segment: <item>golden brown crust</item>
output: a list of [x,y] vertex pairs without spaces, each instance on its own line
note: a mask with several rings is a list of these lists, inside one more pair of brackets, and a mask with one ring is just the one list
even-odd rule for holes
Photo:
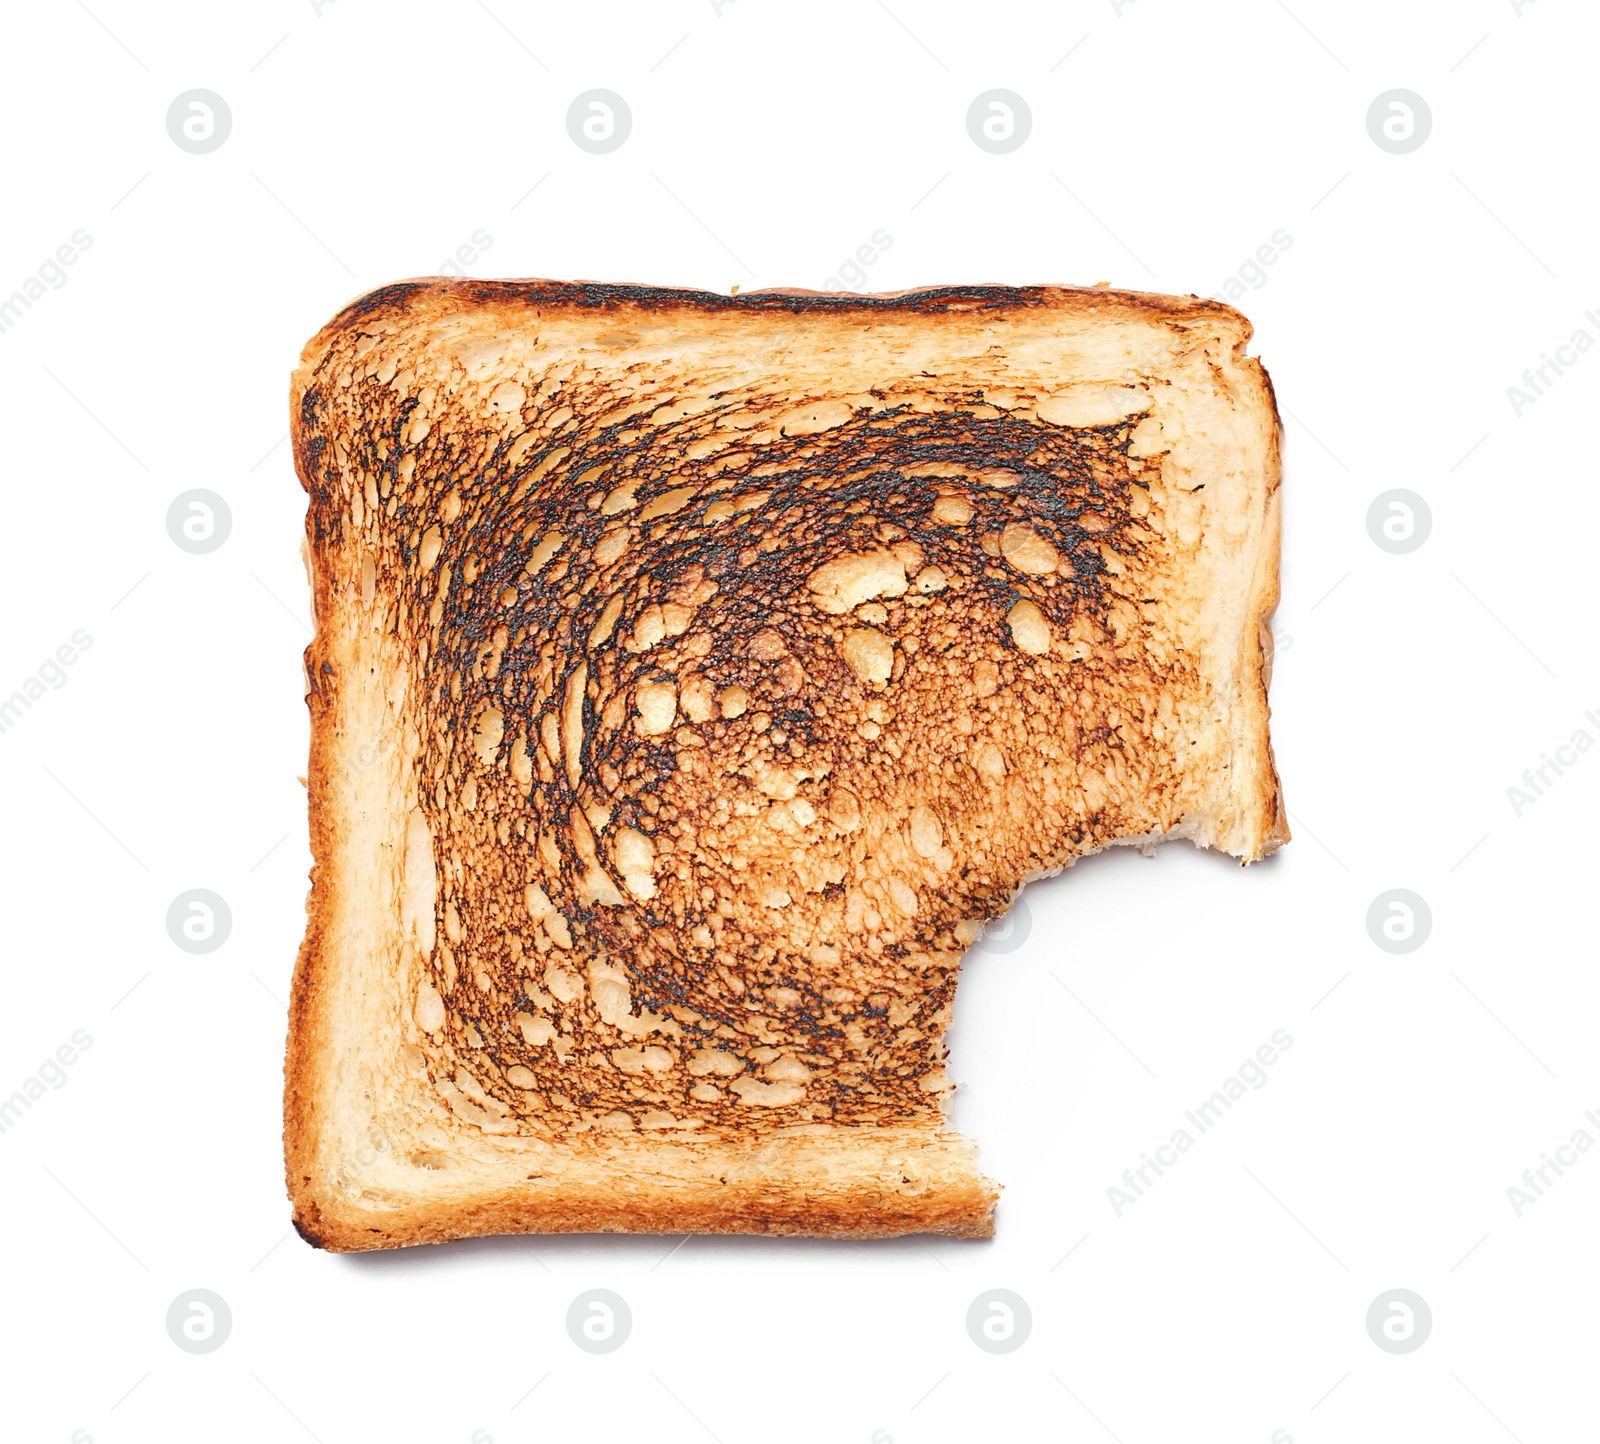
[[1112,843],[1183,835],[1251,861],[1288,839],[1269,745],[1262,628],[1277,597],[1278,427],[1270,389],[1238,312],[1211,302],[1094,289],[954,287],[862,298],[778,290],[734,296],[584,283],[427,281],[391,285],[351,303],[308,344],[291,391],[295,464],[311,499],[306,529],[318,630],[307,654],[313,883],[291,1010],[285,1101],[286,1164],[297,1227],[320,1247],[353,1250],[503,1231],[990,1234],[997,1191],[944,1120],[944,1042],[961,950],[1023,883]]
[[697,1188],[666,1190],[647,1179],[619,1186],[615,1181],[488,1189],[445,1207],[430,1199],[371,1213],[341,1208],[304,1189],[297,1203],[293,1225],[306,1241],[329,1251],[344,1252],[442,1242],[457,1238],[511,1233],[561,1233],[738,1234],[851,1238],[882,1238],[921,1234],[977,1238],[993,1236],[994,1189],[976,1183],[931,1201],[899,1195],[888,1174],[877,1184],[837,1193],[826,1190],[824,1169],[789,1175],[775,1168],[763,1182],[724,1185],[709,1176]]

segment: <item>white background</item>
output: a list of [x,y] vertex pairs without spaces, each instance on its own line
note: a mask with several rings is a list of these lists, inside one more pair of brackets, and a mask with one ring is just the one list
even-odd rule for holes
[[[93,644],[0,739],[8,966],[0,1028],[0,1098],[82,1028],[94,1042],[0,1139],[5,1437],[30,1440],[741,1441],[1553,1441],[1592,1437],[1600,1150],[1585,1155],[1518,1217],[1506,1192],[1600,1107],[1589,828],[1600,758],[1588,752],[1518,817],[1506,789],[1600,710],[1594,647],[1595,456],[1587,439],[1600,355],[1587,354],[1518,417],[1506,391],[1600,307],[1594,248],[1594,14],[1572,0],[1326,0],[953,5],[685,0],[545,7],[521,0],[156,5],[95,0],[8,12],[2,296],[82,227],[93,245],[0,339],[6,434],[0,698],[82,628]],[[1098,858],[1027,894],[1033,930],[1021,951],[971,962],[953,1035],[958,1119],[1005,1190],[994,1241],[489,1240],[354,1259],[317,1253],[288,1233],[279,1118],[285,1002],[306,892],[303,499],[285,444],[288,378],[303,340],[355,293],[438,266],[478,229],[493,237],[473,273],[732,287],[819,286],[877,229],[893,236],[863,288],[971,281],[1092,283],[1212,295],[1280,228],[1293,240],[1243,302],[1285,413],[1285,530],[1273,735],[1296,840],[1250,870],[1183,847]],[[1119,1218],[1106,1192],[1278,1028],[1294,1038],[1267,1078]],[[567,1304],[591,1286],[622,1294],[635,1322],[623,1349],[591,1358],[566,1337]],[[194,886],[224,895],[234,916],[226,946],[195,958],[168,941],[166,906]],[[592,86],[625,96],[634,130],[613,155],[586,155],[566,135],[567,104]],[[234,526],[220,551],[192,557],[167,539],[167,505],[192,486],[225,496]],[[967,138],[968,103],[995,86],[1026,97],[1034,127],[1020,150],[993,157]],[[1008,1356],[980,1352],[963,1325],[970,1301],[997,1286],[1029,1301],[1032,1336]],[[218,1352],[192,1357],[167,1337],[168,1303],[195,1286],[228,1300],[233,1332]],[[1394,486],[1426,497],[1433,529],[1420,550],[1391,556],[1368,538],[1368,504]],[[1434,1325],[1420,1350],[1392,1356],[1367,1337],[1368,1304],[1396,1286],[1427,1299]],[[196,157],[168,139],[167,106],[195,86],[223,95],[234,123],[222,148]],[[1420,150],[1396,157],[1368,138],[1367,106],[1395,86],[1425,97],[1434,127]],[[1434,919],[1425,945],[1396,957],[1369,940],[1367,906],[1396,886],[1424,896]]]

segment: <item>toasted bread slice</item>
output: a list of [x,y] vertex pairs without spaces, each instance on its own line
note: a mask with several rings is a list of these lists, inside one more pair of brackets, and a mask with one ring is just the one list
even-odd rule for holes
[[1288,838],[1268,737],[1264,628],[1277,596],[1279,431],[1271,390],[1239,313],[1211,302],[1090,288],[947,288],[881,296],[709,293],[586,284],[423,280],[392,285],[353,302],[312,340],[292,381],[293,443],[304,487],[317,634],[307,653],[312,894],[293,990],[286,1072],[285,1161],[297,1228],[317,1246],[356,1251],[498,1232],[587,1231],[990,1235],[997,1192],[945,1118],[944,1040],[962,951],[1025,884],[1106,845],[1181,837],[1253,861]]

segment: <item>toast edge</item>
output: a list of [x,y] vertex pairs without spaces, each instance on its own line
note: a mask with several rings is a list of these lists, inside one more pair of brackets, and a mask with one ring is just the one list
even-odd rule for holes
[[487,1236],[558,1233],[695,1234],[871,1240],[922,1235],[968,1238],[992,1238],[999,1187],[977,1175],[965,1158],[975,1147],[948,1133],[923,1145],[958,1144],[970,1186],[940,1190],[937,1204],[907,1197],[895,1208],[885,1208],[881,1189],[864,1184],[854,1195],[834,1189],[831,1196],[817,1196],[824,1179],[821,1172],[784,1177],[779,1169],[772,1177],[746,1188],[719,1187],[714,1180],[700,1188],[646,1187],[632,1189],[563,1188],[558,1197],[503,1187],[444,1201],[424,1201],[385,1210],[367,1210],[332,1195],[320,1196],[307,1186],[294,1197],[293,1226],[306,1242],[327,1252],[361,1252]]
[[600,310],[623,304],[706,313],[829,312],[860,310],[886,316],[919,317],[988,308],[1062,308],[1066,304],[1081,312],[1120,313],[1126,317],[1231,329],[1236,335],[1236,356],[1241,357],[1254,332],[1249,319],[1226,303],[1198,296],[1046,283],[1012,286],[999,284],[927,285],[886,292],[825,292],[802,288],[777,287],[727,294],[685,287],[538,278],[481,279],[466,277],[421,276],[394,281],[362,293],[347,302],[307,341],[291,383],[292,406],[297,416],[299,395],[336,338],[363,323],[401,320],[423,306],[438,314],[457,303],[475,305],[493,302],[570,307],[577,310]]
[[1258,819],[1253,850],[1240,855],[1244,863],[1260,860],[1291,841],[1283,789],[1272,746],[1270,692],[1273,652],[1271,622],[1280,599],[1282,484],[1282,424],[1270,375],[1259,359],[1243,355],[1249,332],[1236,351],[1237,364],[1254,374],[1262,390],[1269,425],[1264,470],[1266,489],[1262,534],[1247,612],[1247,622],[1241,637],[1243,674],[1252,679],[1248,692],[1250,733],[1258,740]]

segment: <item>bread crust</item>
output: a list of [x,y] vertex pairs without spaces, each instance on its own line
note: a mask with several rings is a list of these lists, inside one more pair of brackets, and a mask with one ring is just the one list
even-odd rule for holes
[[[861,296],[779,289],[734,295],[584,282],[432,280],[397,282],[352,301],[309,342],[291,383],[291,435],[303,487],[317,636],[306,650],[312,890],[293,984],[285,1074],[285,1164],[296,1229],[314,1245],[339,1252],[511,1232],[726,1232],[843,1237],[992,1234],[998,1190],[944,1119],[943,1039],[961,946],[1025,884],[1106,845],[1182,836],[1254,861],[1289,839],[1268,733],[1269,618],[1278,596],[1279,426],[1269,378],[1246,352],[1250,323],[1221,303],[1095,288],[963,286]],[[738,841],[760,869],[794,879],[825,853],[841,879],[763,902],[719,867],[701,801],[758,798],[796,840]],[[831,535],[790,565],[787,593],[709,538],[728,498],[769,494],[744,512],[773,546],[818,518]],[[969,653],[985,712],[919,678],[936,614]],[[1038,765],[1054,831],[1017,812],[1039,803],[1013,778],[1028,736],[1042,736]],[[742,719],[771,714],[808,748],[794,776],[772,781],[773,730]],[[572,562],[561,591],[528,559],[534,536],[563,534]],[[718,939],[738,929],[745,951],[703,945],[689,914],[719,886]],[[654,398],[626,443],[594,415],[635,395]],[[873,463],[892,479],[868,498],[876,532],[843,529]],[[671,686],[678,729],[652,733],[647,689]],[[964,463],[882,463],[906,437]],[[699,680],[718,698],[745,691],[764,713],[694,703]],[[946,706],[949,725],[903,721],[894,708]],[[974,749],[953,728],[976,713],[995,738]],[[495,578],[500,611],[461,586],[467,574]],[[1007,455],[1058,458],[980,467],[986,435]],[[978,523],[903,521],[929,504]],[[943,757],[961,777],[931,790],[929,761]],[[567,682],[530,680],[552,648]],[[676,854],[662,816],[702,839]],[[815,508],[787,478],[820,472]],[[488,630],[502,614],[527,624],[495,644]],[[737,433],[696,419],[704,413],[753,421]],[[846,925],[864,906],[876,953]],[[671,777],[639,761],[672,746]],[[679,602],[645,592],[671,572]]]

